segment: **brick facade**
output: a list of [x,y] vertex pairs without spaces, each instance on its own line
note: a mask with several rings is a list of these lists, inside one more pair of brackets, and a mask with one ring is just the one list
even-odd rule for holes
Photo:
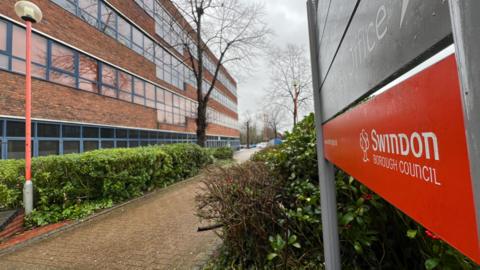
[[[36,118],[93,123],[153,129],[160,129],[184,132],[195,132],[196,127],[194,119],[188,119],[186,126],[178,126],[157,123],[157,114],[155,109],[87,92],[40,80],[33,79],[32,85],[33,97],[32,116]],[[154,64],[132,50],[48,0],[36,0],[35,2],[43,11],[44,19],[35,28],[51,36],[68,44],[136,74],[187,97],[196,100],[196,90],[189,86],[185,91],[178,89],[156,77]],[[0,70],[0,115],[23,116],[24,112],[24,77]],[[157,40],[162,40],[155,33],[154,20],[149,16],[132,0],[110,0],[109,2]],[[207,134],[231,136],[238,136],[240,131],[210,123]],[[16,0],[2,0],[0,7],[0,13],[18,21],[13,9]],[[220,112],[238,120],[238,114],[211,98],[209,106]],[[220,84],[218,89],[237,103],[237,98]],[[207,80],[212,78],[210,74],[206,74]]]
[[[158,129],[194,133],[196,129],[195,119],[188,119],[186,126],[180,126],[157,123],[157,113],[155,109],[116,99],[56,84],[40,80],[32,79],[32,117],[43,119],[69,121],[131,127],[135,128]],[[0,71],[1,92],[0,97],[0,115],[24,117],[24,102],[25,98],[24,91],[25,80],[23,75],[19,75],[3,71]],[[231,136],[239,136],[239,131],[234,129],[213,124],[210,124],[207,130],[207,134]]]

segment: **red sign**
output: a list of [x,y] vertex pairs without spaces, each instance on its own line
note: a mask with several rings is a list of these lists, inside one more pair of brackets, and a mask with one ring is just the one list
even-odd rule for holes
[[465,133],[458,75],[454,54],[446,58],[404,81],[385,92],[335,118],[324,125],[324,137],[325,155],[327,159],[357,179],[391,203],[479,264],[480,252]]

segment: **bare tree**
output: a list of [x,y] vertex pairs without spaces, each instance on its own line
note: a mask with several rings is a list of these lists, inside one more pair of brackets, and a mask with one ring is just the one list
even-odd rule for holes
[[[279,133],[279,129],[281,129],[285,123],[285,110],[280,106],[270,106],[265,109],[264,114],[264,127],[266,131],[268,139],[275,139],[277,138]],[[272,134],[268,134],[269,132],[270,130]]]
[[305,49],[299,45],[288,44],[285,49],[277,48],[272,48],[269,54],[269,62],[271,69],[271,86],[267,89],[269,98],[275,106],[280,106],[292,114],[294,126],[298,121],[299,113],[303,110],[307,110],[312,97],[310,62],[307,57]]
[[[205,146],[207,122],[207,106],[218,79],[219,74],[223,70],[225,65],[242,64],[247,67],[250,62],[265,48],[267,37],[270,31],[263,19],[264,17],[263,6],[256,3],[247,3],[243,0],[181,0],[172,2],[181,14],[177,14],[175,21],[184,21],[180,25],[182,33],[180,37],[182,46],[188,60],[191,64],[196,83],[197,93],[197,143],[201,146]],[[205,86],[205,65],[207,61],[214,67],[210,69],[211,77],[211,82]]]

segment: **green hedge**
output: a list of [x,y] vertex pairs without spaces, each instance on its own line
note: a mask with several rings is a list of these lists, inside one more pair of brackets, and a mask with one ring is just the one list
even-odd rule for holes
[[[78,154],[74,154],[36,158],[32,160],[32,179],[34,183],[36,204],[35,209],[30,218],[30,225],[41,225],[65,219],[82,217],[99,208],[107,207],[115,203],[139,196],[145,192],[157,187],[163,187],[196,174],[204,166],[213,161],[207,151],[194,144],[174,144],[176,145],[157,146],[123,149],[107,149]],[[0,207],[6,208],[17,207],[21,205],[21,191],[24,180],[24,160],[2,160],[0,164]]]
[[232,148],[228,147],[221,147],[217,148],[214,148],[210,149],[211,153],[215,159],[222,159],[220,160],[232,159],[233,157],[234,152]]

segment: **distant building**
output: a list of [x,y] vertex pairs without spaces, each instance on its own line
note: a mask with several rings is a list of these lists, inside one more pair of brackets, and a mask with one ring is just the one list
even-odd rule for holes
[[[173,47],[182,31],[173,20],[172,14],[178,12],[170,1],[142,0],[35,0],[44,13],[44,21],[34,26],[32,54],[33,60],[32,69],[34,78],[32,82],[33,102],[32,106],[33,128],[33,156],[82,152],[99,148],[132,147],[145,145],[196,141],[196,88],[192,70],[181,47]],[[15,0],[1,0],[0,5],[0,155],[2,159],[24,157],[24,111],[25,31],[24,26],[14,13]],[[222,69],[209,105],[208,147],[226,146],[239,147],[236,83],[226,69]],[[213,65],[217,61],[213,54],[208,54],[205,66],[205,82],[211,82]],[[171,25],[175,26],[178,32],[170,31]]]

